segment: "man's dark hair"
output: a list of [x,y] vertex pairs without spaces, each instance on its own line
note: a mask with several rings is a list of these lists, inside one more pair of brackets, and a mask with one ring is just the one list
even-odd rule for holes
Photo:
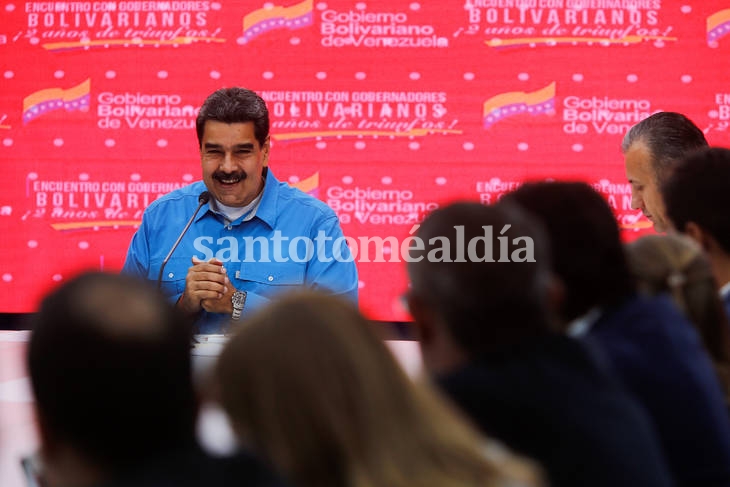
[[661,184],[668,176],[673,168],[685,157],[694,150],[709,146],[702,131],[686,116],[675,112],[659,112],[652,115],[633,126],[624,137],[621,148],[624,154],[636,143],[644,143],[651,155],[652,166],[657,182]]
[[219,89],[210,95],[204,102],[196,118],[196,127],[199,147],[202,147],[203,134],[206,121],[211,120],[222,122],[227,124],[252,122],[254,127],[254,135],[260,146],[263,146],[269,136],[269,113],[265,101],[256,93],[248,89],[237,87]]
[[98,273],[89,273],[73,279],[46,297],[33,321],[28,354],[28,362],[37,408],[43,428],[55,442],[71,446],[92,463],[113,473],[123,471],[177,448],[189,446],[195,439],[196,401],[192,383],[190,349],[192,325],[146,283],[129,276]]
[[725,148],[707,148],[695,152],[680,163],[661,189],[668,218],[677,230],[684,232],[688,223],[693,222],[714,237],[718,244],[726,253],[730,254],[730,218],[727,213],[730,208],[730,150]]
[[570,321],[584,314],[596,306],[609,306],[616,303],[635,290],[620,237],[618,226],[611,209],[603,197],[586,184],[575,182],[541,182],[525,184],[515,191],[505,196],[503,200],[519,205],[541,219],[548,231],[550,237],[554,269],[565,285],[566,295],[561,314],[564,321]]
[[[453,339],[468,355],[477,356],[498,347],[516,343],[526,338],[546,333],[551,326],[547,314],[547,288],[550,278],[549,252],[547,248],[547,238],[539,223],[519,209],[507,205],[487,206],[476,203],[456,203],[434,211],[424,220],[417,235],[426,247],[421,251],[411,250],[410,256],[419,262],[409,262],[408,268],[413,296],[428,303],[444,320]],[[467,246],[472,239],[485,236],[487,232],[484,227],[492,227],[492,238],[481,242],[476,248],[476,256],[483,256],[490,245],[494,261],[476,261],[469,258]],[[526,239],[532,239],[532,262],[505,261],[514,250],[528,247]],[[444,248],[443,241],[448,240],[451,262],[434,260],[438,248]],[[501,252],[502,242],[497,238],[503,238],[509,243],[509,255]],[[457,262],[460,245],[465,262]],[[463,229],[463,238],[457,236],[459,228]],[[527,257],[526,253],[518,257]]]

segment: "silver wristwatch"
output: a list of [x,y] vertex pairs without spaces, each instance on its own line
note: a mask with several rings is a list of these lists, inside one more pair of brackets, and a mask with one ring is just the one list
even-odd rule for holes
[[232,321],[240,321],[242,311],[243,311],[247,296],[247,291],[241,291],[235,290],[232,296],[232,303],[233,309],[231,317]]

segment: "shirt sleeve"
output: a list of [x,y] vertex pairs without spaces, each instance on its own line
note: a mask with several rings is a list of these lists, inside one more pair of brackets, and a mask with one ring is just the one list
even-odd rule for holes
[[149,247],[147,223],[147,219],[144,215],[140,226],[133,236],[129,246],[124,265],[120,273],[132,275],[143,278],[148,278],[150,264],[149,259]]

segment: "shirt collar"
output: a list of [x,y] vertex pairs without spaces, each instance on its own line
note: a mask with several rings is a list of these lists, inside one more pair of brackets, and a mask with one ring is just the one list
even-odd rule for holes
[[256,212],[256,217],[260,219],[272,229],[275,227],[278,217],[278,211],[277,207],[279,188],[279,182],[274,176],[271,170],[267,168],[266,178],[262,197],[258,208]]
[[727,297],[730,293],[730,281],[729,281],[722,286],[719,291],[720,296],[723,298]]
[[[209,213],[213,213],[214,211],[213,207],[211,207],[211,202],[215,201],[211,192],[210,197],[207,203],[202,206],[196,217],[194,221],[197,222],[202,218]],[[202,190],[206,190],[205,182],[201,181],[195,184],[199,185]]]
[[600,308],[594,307],[585,314],[570,322],[567,327],[567,335],[576,338],[584,336],[588,334],[593,326],[599,319],[602,313]]
[[[211,200],[210,203],[211,210],[223,217],[228,222],[232,222],[240,220],[245,221],[251,220],[255,216],[261,201],[263,193],[263,190],[253,201],[244,207],[238,208],[227,207],[218,201],[216,200]],[[233,219],[230,212],[237,216]]]

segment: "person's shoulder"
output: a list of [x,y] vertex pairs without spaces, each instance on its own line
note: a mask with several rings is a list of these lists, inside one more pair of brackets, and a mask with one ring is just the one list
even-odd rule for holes
[[[604,367],[588,345],[572,338],[558,334],[546,334],[477,358],[458,371],[442,378],[440,383],[448,388],[480,391],[488,384],[491,390],[490,394],[498,390],[503,391],[496,394],[520,395],[523,388],[529,396],[535,390],[565,387],[569,389],[585,388],[590,389],[607,387],[611,380]],[[523,381],[528,376],[531,381]]]
[[598,320],[600,325],[596,327],[598,331],[609,333],[613,331],[628,332],[633,336],[646,336],[650,335],[673,336],[691,335],[694,329],[686,316],[678,309],[669,295],[664,293],[651,296],[640,294],[634,294],[623,302],[612,312],[606,313],[605,319]]
[[640,293],[633,293],[624,297],[621,301],[603,309],[600,316],[589,330],[588,335],[602,340],[615,336],[632,335],[637,333],[655,329],[662,321],[666,321],[667,315],[673,318],[672,308],[670,304],[660,297],[656,296],[647,296]]
[[313,196],[306,193],[297,188],[291,186],[285,182],[277,181],[278,189],[278,197],[281,204],[297,207],[297,211],[306,211],[318,214],[323,218],[336,217],[335,212],[326,204]]

